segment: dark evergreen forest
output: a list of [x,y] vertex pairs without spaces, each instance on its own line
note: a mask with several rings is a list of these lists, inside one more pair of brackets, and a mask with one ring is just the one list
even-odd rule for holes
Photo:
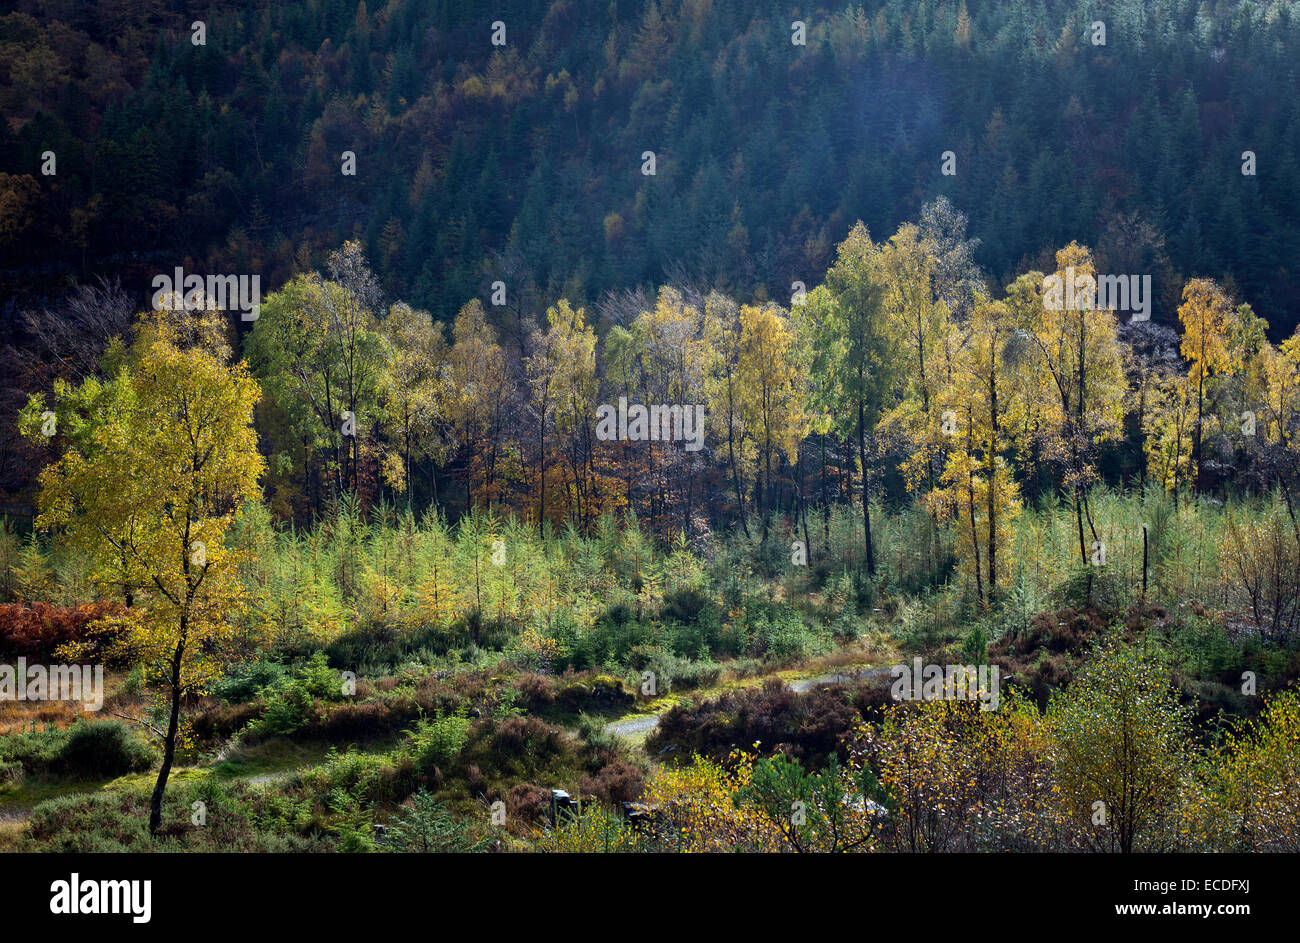
[[[23,0],[1,17],[0,238],[7,312],[58,293],[68,282],[106,271],[142,293],[157,266],[261,273],[270,290],[350,238],[359,238],[388,292],[449,321],[463,303],[505,280],[518,315],[535,318],[555,296],[593,304],[610,291],[689,280],[747,298],[785,298],[793,280],[813,284],[856,219],[885,235],[942,194],[968,216],[979,263],[1002,285],[1028,269],[1049,270],[1053,251],[1074,239],[1095,249],[1099,271],[1155,273],[1158,321],[1170,321],[1188,277],[1219,278],[1285,337],[1300,316],[1296,207],[1300,199],[1300,102],[1295,59],[1300,23],[1284,6],[1245,2],[889,2],[840,7],[701,0],[509,0],[503,3],[318,0],[251,4],[122,0],[92,4]],[[341,173],[342,151],[356,153],[356,175]],[[645,150],[657,154],[656,176],[641,174]],[[41,174],[44,152],[57,154],[57,175]],[[793,45],[792,22],[806,23],[806,45]],[[191,22],[206,23],[205,45],[194,45]],[[1256,154],[1256,174],[1242,174],[1243,151]],[[495,20],[506,24],[505,45],[491,43]],[[953,152],[956,174],[941,174],[943,152]],[[1104,45],[1095,44],[1095,20],[1105,21]]]

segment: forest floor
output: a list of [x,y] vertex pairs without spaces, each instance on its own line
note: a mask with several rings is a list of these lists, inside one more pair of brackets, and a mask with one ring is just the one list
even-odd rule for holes
[[[777,670],[741,676],[724,673],[722,679],[711,685],[645,699],[635,709],[607,720],[603,729],[625,741],[634,751],[643,752],[646,738],[657,726],[662,715],[675,706],[714,699],[732,690],[759,686],[777,678],[798,692],[805,692],[820,684],[863,679],[867,675],[885,673],[893,652],[859,641],[837,648],[834,652]],[[353,748],[363,753],[383,754],[395,748],[399,738],[386,738],[364,743],[302,743],[287,737],[272,737],[250,745],[238,744],[173,770],[171,783],[210,776],[226,781],[242,781],[251,785],[274,786],[290,782],[297,776],[326,762],[331,749]],[[157,772],[151,771],[97,781],[69,780],[59,777],[36,777],[0,789],[0,851],[11,848],[18,840],[35,804],[66,794],[108,791],[151,786]],[[17,729],[35,729],[13,717],[10,724]],[[47,718],[58,724],[68,718]],[[121,679],[111,680],[117,690]]]

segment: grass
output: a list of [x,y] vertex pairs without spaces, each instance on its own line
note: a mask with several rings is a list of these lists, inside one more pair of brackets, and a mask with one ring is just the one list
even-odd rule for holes
[[248,746],[239,746],[225,759],[208,768],[209,772],[220,780],[259,779],[266,777],[274,777],[321,765],[324,761],[331,745],[322,743],[299,743],[283,738],[273,738]]
[[[114,711],[142,714],[147,707],[147,699],[128,690],[129,671],[104,670],[104,703],[98,712],[86,711],[82,702],[53,700],[33,701],[0,700],[0,736],[49,727],[69,727],[78,720],[114,719]],[[37,663],[36,659],[28,659],[29,663]],[[3,659],[7,663],[12,663],[12,659]]]

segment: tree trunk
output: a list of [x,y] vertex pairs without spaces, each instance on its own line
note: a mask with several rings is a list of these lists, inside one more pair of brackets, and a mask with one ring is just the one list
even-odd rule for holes
[[823,515],[824,541],[828,558],[830,554],[830,505],[827,493],[826,460],[826,433],[820,433],[819,438],[821,457],[821,468],[820,499]]
[[1200,493],[1203,489],[1201,469],[1202,460],[1203,410],[1203,400],[1204,370],[1202,366],[1198,380],[1197,411],[1197,419],[1195,427],[1193,447],[1193,462],[1194,466],[1193,479],[1193,486],[1196,492]]
[[865,557],[868,575],[874,577],[876,570],[876,565],[873,546],[869,504],[869,474],[865,443],[865,403],[860,397],[858,403],[858,430],[859,452],[862,474],[862,494],[864,529]]
[[1293,525],[1293,529],[1298,547],[1300,547],[1300,522],[1298,522],[1289,485],[1284,479],[1281,483],[1281,488],[1290,519]]
[[540,532],[545,515],[545,503],[546,461],[544,427],[545,417],[545,406],[543,406],[543,415],[539,429],[539,488],[538,527]]
[[733,484],[738,504],[738,511],[743,531],[746,537],[750,537],[745,510],[745,498],[734,447],[734,414],[729,412],[728,421],[728,444],[729,462],[731,466],[733,477]]
[[996,558],[997,526],[995,492],[996,486],[996,454],[999,430],[997,386],[996,377],[997,368],[996,347],[993,348],[990,376],[990,438],[987,457],[988,494],[987,509],[989,530],[987,548],[988,572],[988,599],[991,605],[997,593],[997,569]]
[[796,446],[797,462],[797,482],[798,514],[802,524],[805,549],[805,554],[810,556],[811,550],[807,519],[807,504],[804,492],[804,481],[802,455],[802,442]]
[[968,470],[967,486],[968,490],[967,499],[972,546],[977,598],[982,608],[986,601],[981,572],[980,543],[975,512],[976,499],[974,485],[974,467],[970,452],[974,445],[974,425],[973,406],[968,408],[967,439],[967,459],[966,466]]
[[968,499],[969,519],[972,535],[972,545],[974,556],[974,567],[977,595],[977,600],[983,605],[985,601],[985,596],[982,582],[980,561],[979,542],[975,512],[975,497],[973,485],[973,470],[968,472]]
[[1148,529],[1146,524],[1142,524],[1143,544],[1143,553],[1142,598],[1143,609],[1145,609],[1145,604],[1148,586]]
[[1080,486],[1076,484],[1074,488],[1074,501],[1076,516],[1078,540],[1082,564],[1087,565],[1089,561],[1086,551],[1084,538],[1082,509],[1079,488]]
[[187,629],[187,619],[182,616],[181,633],[173,659],[170,682],[171,690],[170,714],[164,747],[164,754],[155,787],[152,794],[149,826],[150,836],[155,836],[161,824],[162,807],[166,786],[174,759],[178,734],[181,693],[181,674]]
[[405,444],[405,482],[408,499],[408,512],[413,509],[413,490],[414,484],[412,474],[411,447],[411,437],[409,417],[408,417],[404,436]]

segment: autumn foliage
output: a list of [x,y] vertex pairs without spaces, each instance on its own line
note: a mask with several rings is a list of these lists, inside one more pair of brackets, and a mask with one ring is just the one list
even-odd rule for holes
[[0,655],[10,658],[25,657],[30,660],[54,661],[65,646],[76,645],[81,658],[93,661],[111,659],[111,653],[118,645],[121,629],[101,624],[101,620],[121,615],[123,607],[119,603],[107,602],[89,603],[74,607],[57,606],[42,602],[0,604]]

